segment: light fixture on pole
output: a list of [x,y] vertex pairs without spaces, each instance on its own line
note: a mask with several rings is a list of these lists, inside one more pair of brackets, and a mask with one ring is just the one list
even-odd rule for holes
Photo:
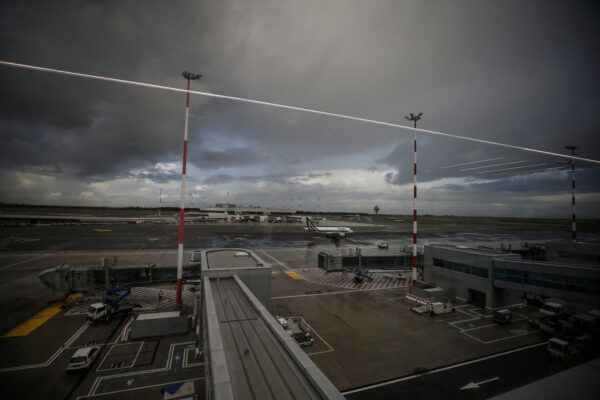
[[187,150],[188,130],[189,108],[189,104],[190,84],[191,80],[198,80],[203,76],[201,75],[184,71],[182,75],[187,81],[186,104],[185,122],[184,131],[183,159],[182,164],[182,175],[180,208],[179,235],[178,247],[177,270],[176,306],[179,310],[182,306],[182,278],[183,256],[184,225],[185,203],[185,186],[186,170]]
[[423,113],[420,113],[417,115],[410,113],[409,116],[405,116],[406,120],[413,121],[414,133],[414,175],[413,212],[413,249],[412,272],[412,285],[415,286],[417,281],[417,212],[417,135],[416,127],[417,121],[421,119]]

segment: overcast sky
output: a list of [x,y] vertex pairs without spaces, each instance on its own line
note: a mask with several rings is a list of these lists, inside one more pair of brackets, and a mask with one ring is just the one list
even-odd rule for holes
[[[422,112],[421,128],[566,154],[565,145],[579,146],[575,154],[600,161],[600,5],[593,1],[279,1],[242,1],[143,1],[3,2],[0,6],[0,60],[184,88],[183,69],[203,74],[202,80],[192,82],[192,89],[404,124],[406,114]],[[0,66],[0,184],[0,201],[39,204],[121,206],[158,206],[160,188],[164,205],[179,206],[185,94]],[[238,204],[316,209],[331,211],[372,212],[376,203],[383,213],[412,213],[412,131],[238,102],[191,96],[187,203],[197,207],[227,200]],[[423,214],[570,217],[570,173],[546,169],[569,166],[553,163],[560,158],[419,133],[419,212]],[[600,164],[576,162],[578,217],[600,218]]]

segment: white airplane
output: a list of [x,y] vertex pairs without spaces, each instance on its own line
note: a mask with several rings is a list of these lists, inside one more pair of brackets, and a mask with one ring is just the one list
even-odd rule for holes
[[307,216],[306,221],[307,226],[303,229],[308,230],[318,233],[326,234],[326,236],[331,237],[344,237],[348,234],[354,232],[350,228],[346,227],[319,227],[315,226],[311,220]]

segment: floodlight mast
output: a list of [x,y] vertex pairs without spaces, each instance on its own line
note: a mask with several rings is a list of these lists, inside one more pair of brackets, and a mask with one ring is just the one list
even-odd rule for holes
[[421,119],[423,113],[420,113],[417,115],[410,113],[409,116],[405,116],[406,120],[413,121],[414,135],[414,174],[413,213],[413,246],[412,269],[412,285],[415,286],[417,281],[417,212],[417,135],[416,137],[417,131],[417,121]]
[[577,149],[577,146],[565,146],[565,148],[571,151],[571,165],[572,169],[571,173],[572,181],[572,241],[576,243],[576,212],[575,191],[575,168],[574,163],[575,161],[573,157],[575,149]]
[[186,170],[187,150],[188,130],[189,108],[190,80],[199,80],[202,76],[201,75],[184,71],[182,75],[187,81],[186,104],[183,153],[182,170],[181,197],[180,203],[178,252],[177,267],[177,278],[176,301],[176,306],[179,310],[182,306],[182,278],[183,256],[184,225],[185,203],[185,186]]

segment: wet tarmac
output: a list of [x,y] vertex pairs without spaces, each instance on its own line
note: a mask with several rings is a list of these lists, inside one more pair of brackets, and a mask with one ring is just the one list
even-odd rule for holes
[[[333,239],[306,231],[301,224],[260,224],[256,223],[226,224],[189,224],[185,226],[184,248],[206,248],[239,247],[253,248],[330,246],[334,247],[374,245],[380,239],[399,246],[412,244],[412,223],[399,222],[392,224],[362,224],[353,227],[354,233],[345,238]],[[28,226],[0,227],[0,251],[38,251],[176,249],[178,241],[178,226],[170,224],[109,224],[91,225]],[[487,223],[467,219],[465,224],[449,223],[442,221],[424,222],[419,225],[419,244],[439,243],[508,242],[571,239],[570,225],[538,222],[530,225],[518,221],[513,224],[492,220]],[[600,232],[592,227],[579,231],[579,239],[585,241],[600,241]],[[335,223],[344,226],[344,220]]]

